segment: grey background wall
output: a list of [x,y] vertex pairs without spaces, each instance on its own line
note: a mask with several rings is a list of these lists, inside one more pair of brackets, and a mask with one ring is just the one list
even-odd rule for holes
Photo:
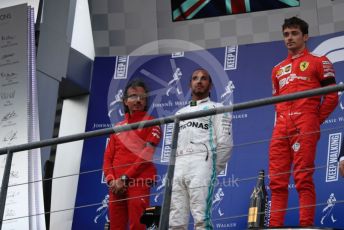
[[[302,6],[293,8],[287,9],[217,17],[180,22],[172,22],[170,0],[89,0],[94,41],[96,56],[121,55],[128,55],[133,51],[146,43],[163,39],[179,39],[191,42],[204,48],[210,48],[221,47],[229,45],[244,44],[281,40],[281,25],[285,18],[298,15],[309,23],[311,36],[327,34],[344,30],[344,0],[300,0]],[[172,51],[159,49],[159,53]]]

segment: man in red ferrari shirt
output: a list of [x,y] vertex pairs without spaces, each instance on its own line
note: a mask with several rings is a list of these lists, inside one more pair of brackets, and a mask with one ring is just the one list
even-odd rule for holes
[[[335,92],[321,96],[317,96],[286,102],[276,104],[276,123],[274,128],[270,145],[269,161],[271,200],[271,210],[270,227],[283,226],[288,199],[288,185],[291,172],[291,167],[293,164],[293,170],[292,172],[299,197],[300,213],[300,226],[312,226],[314,223],[314,219],[316,199],[315,189],[313,179],[315,154],[317,142],[320,136],[320,126],[336,107],[338,102],[338,94]],[[282,26],[283,35],[285,44],[288,50],[288,57],[273,68],[272,73],[273,95],[282,95],[336,84],[334,70],[331,62],[324,56],[320,56],[310,53],[306,47],[306,43],[308,39],[308,24],[300,18],[295,17],[287,18]]]
[[[149,205],[149,198],[150,188],[154,183],[156,175],[156,168],[152,162],[152,158],[156,147],[160,140],[160,127],[156,126],[146,128],[138,129],[112,134],[104,154],[103,169],[109,189],[110,198],[109,201],[110,227],[113,230],[126,230],[129,224],[129,229],[134,230],[145,229],[145,225],[140,223],[140,218],[143,212]],[[117,126],[124,125],[141,121],[155,119],[146,113],[147,107],[147,96],[148,92],[144,82],[135,79],[126,86],[123,98],[123,102],[125,110],[125,119],[115,125]]]

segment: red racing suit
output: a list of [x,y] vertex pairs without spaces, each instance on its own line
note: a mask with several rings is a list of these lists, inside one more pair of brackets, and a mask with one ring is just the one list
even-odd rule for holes
[[[129,176],[129,184],[126,195],[116,195],[110,191],[109,207],[110,221],[110,226],[112,230],[123,230],[127,229],[128,221],[130,230],[136,230],[145,229],[145,225],[140,224],[140,218],[145,208],[149,206],[149,200],[150,186],[154,184],[156,175],[156,169],[152,161],[154,150],[153,146],[157,146],[160,140],[160,126],[156,126],[146,128],[133,130],[112,134],[104,154],[103,169],[107,183],[124,175]],[[149,116],[144,112],[139,111],[130,115],[127,113],[124,120],[115,125],[119,126],[142,121],[154,119],[153,117]]]
[[[314,220],[316,197],[313,179],[315,154],[317,142],[320,136],[320,126],[336,107],[338,102],[338,93],[334,92],[321,96],[315,96],[276,104],[276,123],[274,128],[270,145],[269,161],[271,199],[271,211],[270,226],[283,226],[284,222],[285,210],[287,208],[288,196],[288,187],[291,165],[294,165],[293,175],[297,191],[299,196],[300,212],[300,226],[313,226]],[[334,70],[331,62],[324,56],[316,56],[306,49],[294,56],[290,55],[283,61],[274,67],[272,71],[273,96],[283,95],[326,86],[336,84]]]

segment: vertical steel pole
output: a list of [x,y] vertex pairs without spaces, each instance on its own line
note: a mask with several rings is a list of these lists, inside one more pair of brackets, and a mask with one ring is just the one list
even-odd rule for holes
[[169,162],[167,173],[164,196],[161,212],[159,227],[160,230],[167,230],[169,227],[169,217],[171,200],[172,190],[172,185],[174,173],[176,157],[176,153],[178,140],[179,128],[179,122],[180,122],[178,117],[176,117],[174,122],[174,126],[172,138],[172,149],[169,161]]
[[0,199],[0,219],[1,217],[0,224],[0,230],[2,229],[2,223],[3,225],[5,207],[7,194],[8,186],[10,175],[11,166],[12,162],[13,154],[14,153],[9,150],[7,151],[7,155],[6,162],[4,172],[1,186]]

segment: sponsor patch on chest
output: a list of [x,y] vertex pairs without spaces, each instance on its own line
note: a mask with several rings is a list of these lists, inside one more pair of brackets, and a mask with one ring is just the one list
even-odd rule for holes
[[284,75],[292,73],[291,72],[292,68],[292,64],[288,64],[288,65],[282,67],[277,71],[276,76],[278,78],[279,78]]
[[204,123],[195,121],[189,121],[185,123],[180,126],[180,130],[182,130],[188,127],[198,128],[201,129],[208,130],[209,126],[208,123]]

